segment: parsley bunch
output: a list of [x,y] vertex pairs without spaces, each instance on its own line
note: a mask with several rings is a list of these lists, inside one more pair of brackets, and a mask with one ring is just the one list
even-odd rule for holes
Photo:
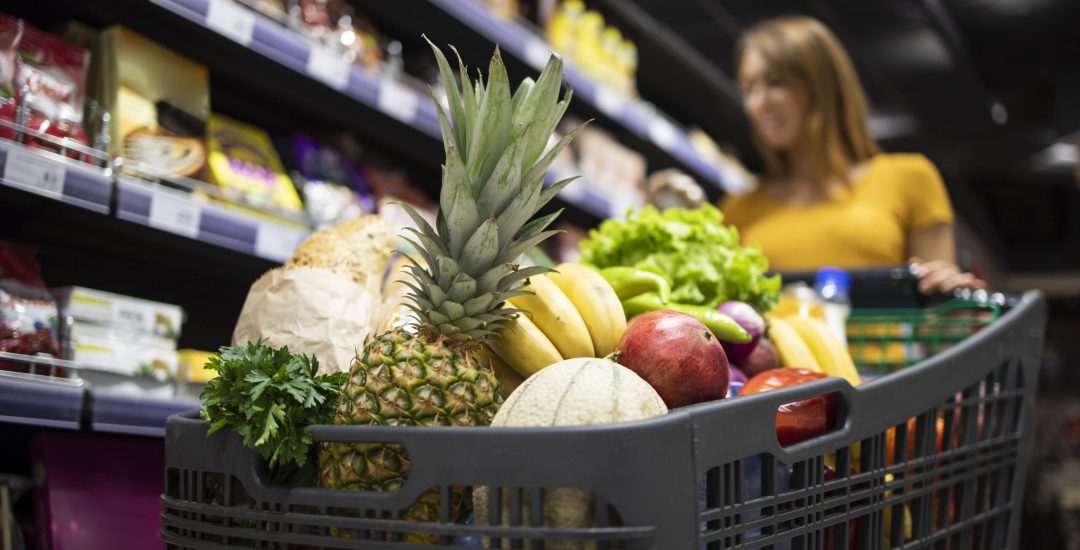
[[212,423],[208,435],[228,426],[242,436],[245,446],[260,452],[277,480],[289,479],[300,473],[308,460],[312,440],[307,425],[331,423],[337,406],[341,389],[349,374],[342,372],[318,376],[318,363],[316,357],[290,354],[287,347],[276,349],[259,342],[220,348],[218,355],[211,358],[205,367],[219,372],[201,395],[201,417]]

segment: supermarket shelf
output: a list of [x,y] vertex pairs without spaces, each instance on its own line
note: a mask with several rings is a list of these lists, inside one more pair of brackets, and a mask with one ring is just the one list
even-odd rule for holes
[[0,371],[0,423],[10,423],[43,427],[77,430],[81,428],[84,409],[89,412],[90,430],[98,432],[164,437],[165,420],[173,414],[199,408],[199,400],[188,397],[169,399],[136,396],[110,392],[98,388],[82,379],[53,376],[55,368],[65,368],[70,373],[80,372],[83,367],[73,361],[0,352],[0,361],[31,366],[33,374],[7,371]]
[[[76,430],[80,428],[86,388],[84,381],[33,374],[0,371],[0,423],[10,423],[44,427]],[[0,360],[21,364],[29,362],[37,366],[49,368],[54,367],[72,368],[73,363],[49,358],[30,357],[0,351]]]
[[[635,136],[650,147],[696,175],[714,191],[727,192],[739,190],[740,181],[728,175],[724,169],[701,156],[694,148],[685,129],[654,108],[641,101],[627,98],[578,70],[568,61],[565,69],[567,82],[573,87],[575,99],[592,107],[603,119]],[[537,70],[542,69],[551,52],[550,46],[536,30],[516,21],[499,19],[478,0],[427,0],[427,4],[436,8],[442,15],[421,18],[412,13],[404,13],[389,4],[373,0],[360,2],[362,7],[381,16],[395,18],[403,25],[407,18],[414,26],[438,20],[445,21],[447,15],[456,20],[465,31],[473,33],[490,43],[496,43],[504,53]],[[440,38],[451,36],[447,30]],[[418,1],[415,10],[423,9]]]
[[[360,103],[378,111],[436,140],[441,139],[437,115],[429,96],[416,90],[423,84],[412,85],[379,75],[360,67],[347,65],[325,54],[320,47],[274,21],[233,4],[228,0],[152,0],[160,7],[225,36],[286,67],[321,82]],[[593,224],[612,215],[614,211],[608,201],[595,192],[585,199],[571,193],[559,198],[592,219]],[[223,235],[217,234],[208,238],[220,241],[220,245],[246,251],[252,246],[245,230],[233,227]],[[573,186],[584,187],[583,181]]]
[[76,430],[79,429],[85,390],[83,386],[60,383],[60,380],[46,382],[9,376],[5,373],[0,378],[0,422]]
[[110,171],[84,163],[51,152],[31,148],[5,140],[0,140],[0,181],[3,185],[104,214],[108,214],[112,187]]
[[199,408],[199,401],[184,399],[172,400],[144,398],[125,395],[119,395],[90,391],[90,426],[93,431],[98,432],[163,437],[165,433],[165,421],[170,415]]
[[116,215],[119,219],[169,232],[207,243],[277,262],[283,262],[309,233],[306,227],[214,203],[192,194],[158,184],[121,175],[117,179]]
[[348,64],[292,31],[265,17],[250,11],[228,0],[152,0],[159,6],[219,33],[295,71],[309,76],[370,107],[374,108],[430,135],[439,136],[437,115],[424,95],[393,80],[381,77],[362,68]]
[[[192,194],[126,176],[116,178],[116,217],[122,220],[151,227],[275,262],[285,261],[298,244],[310,233],[303,223],[231,208],[201,200]],[[36,150],[13,142],[0,140],[0,181],[7,187],[105,215],[111,214],[110,204],[114,186],[113,172],[45,151]]]

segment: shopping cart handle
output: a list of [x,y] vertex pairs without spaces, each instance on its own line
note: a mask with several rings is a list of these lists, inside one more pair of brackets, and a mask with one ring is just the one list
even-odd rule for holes
[[[839,446],[850,437],[850,419],[854,411],[854,394],[856,390],[845,380],[834,376],[822,379],[769,391],[741,396],[735,399],[709,402],[691,406],[681,410],[690,414],[694,421],[696,436],[718,438],[728,442],[722,450],[726,453],[749,455],[766,447],[772,454],[788,462],[800,460]],[[775,437],[777,409],[782,405],[829,394],[835,395],[835,422],[828,432],[783,448]],[[743,436],[739,438],[728,437],[734,425]],[[735,450],[739,446],[746,446],[741,450]]]
[[[958,289],[950,294],[941,294],[923,295],[918,288],[919,277],[913,264],[853,270],[849,271],[851,282],[849,293],[853,306],[858,308],[935,307],[955,299],[967,300],[985,307],[1000,307],[1011,308],[1021,301],[1019,295],[966,288]],[[772,272],[780,276],[784,284],[797,283],[814,284],[817,272],[813,271]]]
[[[909,265],[901,265],[897,266],[886,266],[874,268],[851,270],[847,271],[851,277],[853,287],[863,284],[873,284],[888,283],[892,284],[909,283],[917,283],[918,277],[913,267]],[[802,282],[812,286],[815,282],[818,270],[801,270],[799,271],[782,271],[770,272],[769,275],[780,275],[784,284],[796,282]]]

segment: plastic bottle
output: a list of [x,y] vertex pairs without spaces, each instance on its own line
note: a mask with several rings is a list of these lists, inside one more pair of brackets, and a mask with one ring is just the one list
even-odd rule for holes
[[579,0],[563,0],[552,16],[547,26],[547,38],[553,49],[563,55],[573,54],[577,30],[577,26],[582,15],[585,11],[585,4]]
[[575,64],[585,73],[594,77],[600,71],[601,63],[600,58],[602,42],[602,34],[605,26],[603,16],[598,12],[590,10],[585,12],[580,18],[578,22],[575,35],[573,59]]
[[823,306],[825,322],[843,344],[847,347],[846,330],[846,323],[851,311],[851,305],[848,293],[851,281],[850,275],[844,270],[836,267],[824,267],[817,272],[814,289]]
[[782,289],[779,303],[771,312],[772,316],[783,317],[794,315],[798,315],[809,318],[816,318],[823,321],[825,320],[822,304],[814,289],[800,281],[793,283],[785,284]]

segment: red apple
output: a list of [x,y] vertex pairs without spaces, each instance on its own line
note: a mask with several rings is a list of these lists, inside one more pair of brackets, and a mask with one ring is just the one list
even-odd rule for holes
[[780,368],[781,366],[776,350],[769,340],[763,338],[749,355],[739,366],[750,379],[764,371]]
[[690,315],[670,310],[658,310],[635,317],[628,325],[619,345],[620,364],[632,370],[653,386],[669,408],[725,398],[729,383],[729,363],[721,344],[705,325]]

